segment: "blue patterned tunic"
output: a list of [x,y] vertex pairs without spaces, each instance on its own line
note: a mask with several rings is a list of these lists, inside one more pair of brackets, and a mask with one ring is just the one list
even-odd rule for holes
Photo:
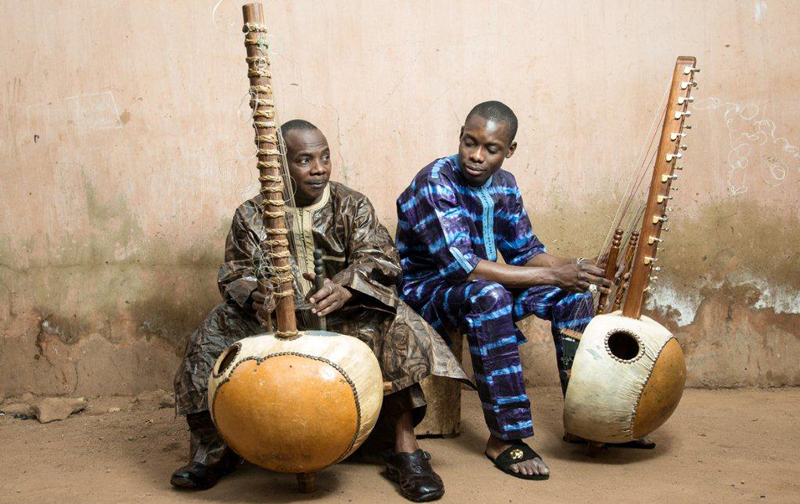
[[398,198],[397,207],[399,220],[396,240],[400,252],[404,278],[402,293],[406,300],[416,305],[446,284],[463,283],[481,259],[496,261],[499,252],[506,263],[520,266],[546,250],[534,233],[513,174],[502,170],[497,172],[481,187],[472,187],[467,184],[460,171],[456,155],[438,159],[419,172],[408,189]]
[[519,439],[533,435],[529,398],[526,393],[518,347],[525,339],[515,323],[530,314],[551,321],[562,385],[566,389],[571,359],[563,356],[564,341],[584,329],[593,316],[591,295],[570,293],[554,286],[534,286],[527,289],[507,289],[495,282],[467,279],[480,260],[497,261],[499,253],[507,264],[523,266],[546,249],[534,233],[513,175],[500,169],[481,187],[471,187],[463,177],[457,155],[439,159],[422,169],[397,201],[398,225],[396,239],[403,270],[401,297],[427,320],[447,339],[452,331],[464,331],[468,340],[476,381],[488,427],[493,434],[503,439]]

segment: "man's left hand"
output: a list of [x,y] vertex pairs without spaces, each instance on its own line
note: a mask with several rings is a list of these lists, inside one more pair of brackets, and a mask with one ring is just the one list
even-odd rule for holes
[[[348,289],[326,278],[323,286],[320,290],[313,293],[308,299],[312,306],[311,311],[315,316],[325,316],[339,309],[352,298],[352,292]],[[315,276],[305,272],[304,278],[313,282]]]

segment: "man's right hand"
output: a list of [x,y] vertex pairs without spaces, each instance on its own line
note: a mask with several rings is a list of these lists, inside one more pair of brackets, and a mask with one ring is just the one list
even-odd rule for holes
[[604,278],[604,270],[597,266],[588,262],[583,262],[580,264],[568,264],[553,268],[553,271],[557,286],[562,288],[571,292],[586,292],[591,284],[598,285],[598,290],[602,293],[608,293],[613,283],[611,281]]
[[275,303],[271,296],[268,301],[264,294],[259,290],[255,290],[251,295],[252,300],[252,307],[255,312],[257,320],[263,325],[265,321],[262,315],[267,315],[275,310]]

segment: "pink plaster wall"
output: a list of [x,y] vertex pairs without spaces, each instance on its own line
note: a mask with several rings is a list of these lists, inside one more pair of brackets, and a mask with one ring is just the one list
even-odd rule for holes
[[[796,96],[800,78],[800,11],[792,1],[688,2],[365,1],[331,2],[305,0],[266,2],[279,115],[284,119],[303,117],[319,125],[328,136],[335,160],[335,177],[371,197],[387,227],[395,228],[394,200],[418,169],[434,158],[455,152],[459,126],[472,104],[496,98],[514,107],[520,119],[519,150],[505,166],[516,174],[538,233],[552,252],[586,256],[597,252],[666,86],[676,55],[696,55],[702,70],[679,195],[662,262],[661,281],[651,297],[650,312],[677,333],[687,353],[691,386],[799,385],[800,219],[800,104]],[[72,1],[20,2],[0,1],[0,159],[0,394],[132,393],[169,385],[184,339],[218,300],[214,276],[233,209],[256,191],[239,2]],[[555,364],[546,324],[525,324],[532,343],[523,348],[527,377],[532,384],[556,383]]]

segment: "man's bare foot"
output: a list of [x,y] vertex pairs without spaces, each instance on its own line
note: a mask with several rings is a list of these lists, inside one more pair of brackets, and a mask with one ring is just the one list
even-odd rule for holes
[[[511,471],[528,476],[529,475],[549,475],[549,469],[542,459],[537,457],[533,459],[524,461],[514,464],[509,467]],[[487,442],[485,453],[491,458],[495,459],[504,451],[512,446],[512,443],[501,439],[491,434]]]

